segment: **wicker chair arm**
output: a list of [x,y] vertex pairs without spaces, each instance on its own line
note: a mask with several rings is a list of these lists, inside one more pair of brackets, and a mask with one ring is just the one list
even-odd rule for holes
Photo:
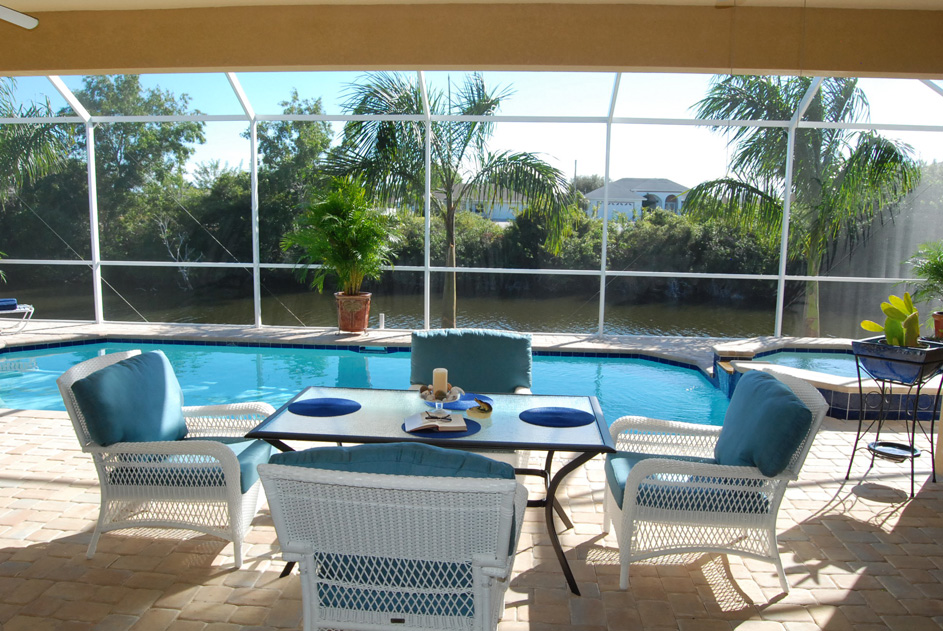
[[724,465],[656,458],[648,458],[634,465],[626,480],[626,498],[630,489],[637,489],[646,479],[656,475],[669,476],[689,476],[684,484],[694,486],[702,485],[717,486],[728,486],[732,488],[743,488],[751,479],[763,483],[776,480],[793,480],[797,477],[787,470],[777,476],[769,477],[762,474],[756,467]]
[[225,444],[211,440],[189,439],[191,440],[167,441],[129,442],[115,443],[107,446],[91,445],[88,452],[112,455],[119,454],[189,455],[211,456],[221,461],[231,461],[238,464],[235,454]]
[[664,420],[638,416],[625,416],[616,419],[610,427],[611,438],[617,450],[645,453],[680,455],[700,457],[713,457],[714,447],[721,427]]
[[209,405],[201,406],[185,406],[183,412],[190,437],[211,436],[243,436],[276,410],[270,404],[259,402],[247,402],[245,403]]

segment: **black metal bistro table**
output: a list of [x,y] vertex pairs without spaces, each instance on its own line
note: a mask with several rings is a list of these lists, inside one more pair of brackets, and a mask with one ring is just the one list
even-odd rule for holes
[[[595,396],[584,396],[506,394],[490,394],[494,410],[489,418],[473,420],[481,426],[475,434],[451,437],[449,432],[425,433],[421,436],[405,432],[401,427],[408,416],[430,409],[416,391],[319,387],[308,387],[248,433],[246,437],[263,439],[283,451],[293,450],[285,441],[308,441],[353,443],[421,442],[447,448],[544,451],[547,455],[543,469],[519,469],[517,473],[541,475],[545,479],[547,490],[545,498],[529,501],[527,505],[543,507],[550,540],[570,589],[575,595],[580,593],[560,543],[553,518],[555,507],[567,528],[573,527],[554,496],[567,475],[596,455],[615,452],[609,431]],[[525,422],[518,417],[522,411],[546,407],[570,408],[591,414],[594,421],[577,427],[552,427]],[[360,403],[360,409],[340,416],[304,416],[290,412],[288,408],[292,403],[323,398],[346,399]],[[552,472],[553,458],[562,452],[570,458],[556,470]]]

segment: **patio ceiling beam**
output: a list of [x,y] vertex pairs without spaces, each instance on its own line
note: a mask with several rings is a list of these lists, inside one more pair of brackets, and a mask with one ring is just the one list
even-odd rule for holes
[[[534,4],[506,2],[415,4],[330,4],[36,12],[41,27],[31,31],[9,28],[0,39],[0,74],[28,76],[51,74],[80,74],[331,69],[503,69],[686,72],[943,78],[943,10],[867,9],[790,6],[693,6],[647,3],[569,2]],[[670,36],[648,38],[644,46],[624,33],[663,33],[670,24]]]

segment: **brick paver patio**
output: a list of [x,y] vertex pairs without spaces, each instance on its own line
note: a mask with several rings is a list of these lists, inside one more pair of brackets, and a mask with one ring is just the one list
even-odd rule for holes
[[[572,474],[564,500],[576,526],[561,536],[584,596],[569,595],[544,531],[542,510],[529,511],[500,630],[547,629],[677,629],[688,630],[815,629],[939,629],[943,622],[943,486],[929,482],[929,457],[918,458],[918,497],[909,501],[909,466],[880,461],[866,477],[867,458],[859,458],[851,482],[843,480],[855,427],[829,419],[815,442],[799,481],[790,486],[780,516],[780,545],[792,590],[783,597],[771,565],[712,554],[660,559],[633,565],[629,591],[619,591],[616,540],[601,535],[603,471],[599,460]],[[232,545],[212,537],[174,530],[120,531],[103,535],[94,559],[85,560],[85,550],[98,511],[98,485],[91,459],[80,451],[65,413],[0,410],[0,627],[3,631],[46,630],[224,631],[301,628],[299,576],[277,577],[282,566],[270,516],[263,505],[248,536],[243,569],[232,571]]]

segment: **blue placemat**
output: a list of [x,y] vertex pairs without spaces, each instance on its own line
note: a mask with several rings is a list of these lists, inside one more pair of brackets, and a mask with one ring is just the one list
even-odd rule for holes
[[467,428],[466,431],[453,431],[423,430],[408,432],[405,429],[405,422],[401,427],[406,434],[413,436],[424,438],[458,438],[473,435],[481,430],[481,424],[466,417],[465,422]]
[[305,416],[324,417],[330,417],[346,415],[357,411],[361,408],[361,404],[353,400],[341,398],[317,398],[293,402],[288,407],[288,411],[292,413]]
[[[443,408],[449,410],[466,410],[473,407],[477,407],[479,405],[475,401],[475,397],[493,406],[493,399],[489,396],[472,393],[464,393],[458,400],[450,402],[444,403]],[[427,405],[434,407],[435,403],[430,401],[426,401]]]
[[595,421],[595,416],[588,412],[576,409],[563,407],[540,407],[528,409],[520,413],[519,418],[530,424],[553,427],[574,427],[587,425]]

